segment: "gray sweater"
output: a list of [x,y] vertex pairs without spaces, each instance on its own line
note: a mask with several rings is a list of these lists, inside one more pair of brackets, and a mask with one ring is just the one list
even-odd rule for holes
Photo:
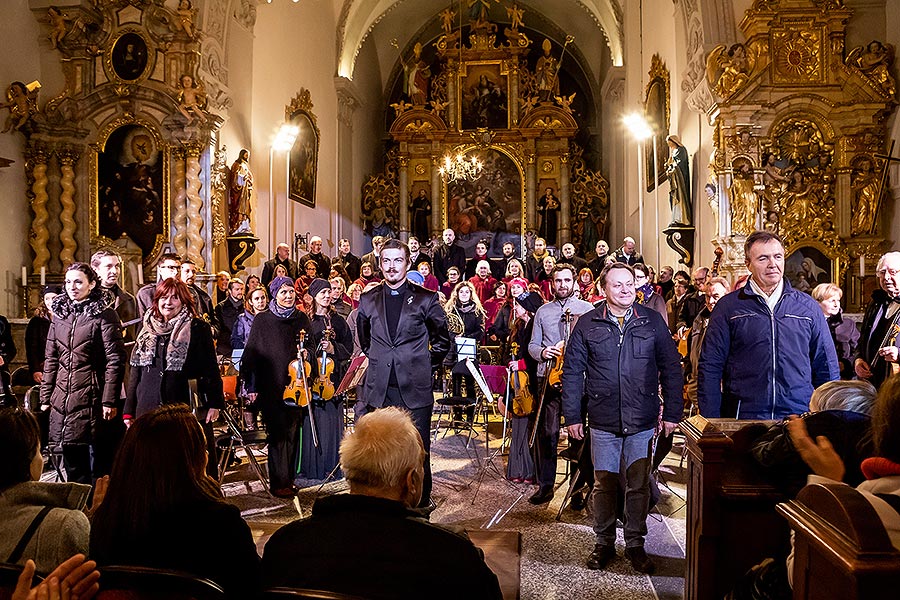
[[55,507],[47,515],[26,547],[18,564],[23,565],[29,559],[35,560],[37,574],[46,575],[62,562],[77,553],[87,554],[89,546],[90,524],[86,514],[82,511],[91,489],[89,485],[74,483],[55,483],[30,481],[14,485],[0,492],[0,561],[6,562],[33,520],[45,506]]
[[545,369],[545,362],[541,355],[544,348],[554,345],[565,338],[565,325],[562,320],[565,309],[569,309],[575,318],[570,325],[574,328],[577,317],[595,308],[590,303],[576,298],[571,297],[563,301],[555,300],[541,306],[535,313],[532,337],[528,347],[528,351],[534,359],[538,361],[538,376],[543,377]]

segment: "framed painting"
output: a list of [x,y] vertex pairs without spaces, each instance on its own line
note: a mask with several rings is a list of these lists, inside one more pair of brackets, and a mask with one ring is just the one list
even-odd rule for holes
[[289,197],[293,200],[310,207],[315,208],[315,199],[317,168],[317,161],[320,137],[320,133],[316,123],[316,118],[312,111],[312,104],[307,90],[303,89],[287,108],[286,117],[288,123],[296,127],[298,132],[289,154],[288,167],[288,177]]
[[149,58],[148,47],[144,38],[138,32],[130,31],[121,35],[114,43],[110,55],[110,63],[113,74],[123,81],[135,81],[141,78],[147,69]]
[[[668,70],[658,55],[654,55],[651,64],[648,83],[645,92],[644,115],[655,136],[644,144],[644,158],[647,192],[653,191],[657,185],[666,181],[665,163],[668,158],[669,150],[665,139],[668,135],[670,124],[670,79]],[[656,149],[656,156],[654,156],[654,145]]]
[[461,111],[462,129],[510,129],[508,106],[509,88],[508,72],[505,61],[466,61],[460,70],[458,92],[458,105]]
[[489,240],[489,255],[500,256],[503,243],[511,241],[519,250],[523,233],[524,179],[521,168],[513,158],[495,147],[464,152],[465,156],[470,157],[477,153],[485,165],[478,179],[448,182],[444,189],[446,203],[445,224],[457,232],[457,243],[465,249],[468,256],[474,255],[474,245],[481,239]]
[[840,266],[838,257],[828,252],[826,248],[817,242],[812,240],[798,242],[788,249],[785,261],[785,275],[792,286],[799,291],[809,293],[818,285],[824,283],[834,283],[840,286]]
[[114,241],[125,235],[139,246],[145,258],[155,256],[166,240],[169,220],[167,191],[168,172],[163,145],[158,133],[144,124],[130,123],[114,128],[99,145],[94,159],[96,163],[96,174],[95,235]]

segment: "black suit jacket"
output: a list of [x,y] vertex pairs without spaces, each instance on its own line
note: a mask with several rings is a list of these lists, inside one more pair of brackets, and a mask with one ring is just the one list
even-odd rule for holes
[[280,260],[276,257],[264,263],[264,267],[260,279],[262,285],[267,287],[268,285],[274,277],[274,269],[279,263],[288,271],[288,277],[295,280],[297,276],[297,266],[295,262],[289,258],[283,261]]
[[460,270],[461,280],[465,270],[466,258],[465,251],[459,246],[455,244],[448,246],[442,242],[435,251],[432,259],[433,273],[441,285],[447,281],[447,271],[451,266],[455,266]]
[[408,281],[408,296],[402,307],[395,338],[391,338],[388,328],[384,298],[385,283],[381,283],[361,296],[357,317],[357,329],[361,350],[370,359],[365,381],[365,401],[369,406],[382,407],[392,370],[394,370],[403,401],[410,408],[420,408],[433,404],[432,383],[432,367],[440,365],[450,348],[450,335],[447,327],[446,314],[441,306],[436,293]]

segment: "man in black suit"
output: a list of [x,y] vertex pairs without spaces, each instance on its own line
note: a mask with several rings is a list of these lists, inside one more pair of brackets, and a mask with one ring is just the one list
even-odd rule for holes
[[575,269],[576,280],[578,275],[578,274],[582,269],[587,267],[587,261],[576,255],[576,250],[574,244],[568,242],[563,245],[561,250],[564,260],[560,260],[560,262],[564,262],[572,265]]
[[448,228],[443,231],[442,235],[443,243],[438,246],[434,252],[432,263],[434,275],[442,286],[447,280],[447,270],[453,266],[458,267],[460,274],[465,272],[466,257],[464,249],[456,244],[456,235],[453,229]]
[[210,296],[205,290],[195,284],[195,277],[197,268],[192,259],[188,257],[183,259],[181,264],[180,271],[181,279],[188,287],[193,297],[196,304],[196,311],[198,315],[209,323],[214,338],[218,337],[219,325],[214,305]]
[[353,254],[352,255],[350,241],[346,238],[338,240],[339,254],[332,259],[332,266],[339,265],[343,266],[346,271],[351,283],[360,277],[361,258]]
[[321,237],[317,236],[312,236],[309,241],[309,252],[299,260],[299,264],[302,268],[307,262],[311,260],[315,262],[317,266],[317,277],[327,280],[330,276],[331,266],[332,262],[330,258],[322,254],[323,241]]
[[[327,496],[316,500],[310,517],[284,525],[268,540],[262,560],[263,588],[282,587],[315,589],[368,598],[410,598],[499,600],[502,596],[497,577],[488,567],[480,550],[463,534],[426,522],[415,509],[423,490],[423,442],[408,415],[396,408],[387,408],[361,417],[353,433],[345,437],[340,446],[340,459],[351,493]],[[445,570],[435,565],[448,566],[453,574],[447,578]]]
[[588,268],[590,268],[595,279],[597,278],[605,266],[607,258],[609,255],[609,246],[605,240],[598,240],[595,247],[595,256],[588,260]]
[[274,277],[274,270],[277,265],[281,265],[287,270],[287,276],[293,279],[297,279],[297,266],[295,262],[289,258],[290,252],[290,246],[285,243],[279,243],[276,248],[276,256],[265,263],[260,279],[263,286],[266,288]]
[[434,399],[432,391],[432,370],[440,367],[444,358],[449,351],[451,342],[445,314],[436,293],[407,281],[406,277],[410,264],[410,253],[405,243],[392,239],[385,242],[380,255],[383,282],[361,296],[357,317],[357,329],[361,350],[370,359],[365,381],[364,397],[368,412],[387,406],[397,406],[408,410],[422,438],[426,453],[424,461],[424,483],[420,507],[427,507],[430,503],[431,484],[430,449],[430,426]]
[[219,329],[216,347],[216,354],[230,358],[232,354],[232,348],[231,339],[233,327],[237,320],[238,316],[244,312],[244,298],[245,286],[243,281],[238,278],[233,278],[228,281],[226,298],[216,305],[215,310],[216,319],[219,324]]
[[506,269],[509,261],[517,257],[515,253],[515,245],[511,242],[505,242],[502,246],[502,256],[490,258],[491,272],[493,277],[499,281],[506,277]]

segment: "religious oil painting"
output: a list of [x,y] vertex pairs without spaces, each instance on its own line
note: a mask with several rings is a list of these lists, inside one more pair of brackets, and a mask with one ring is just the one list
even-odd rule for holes
[[460,75],[459,100],[462,111],[462,129],[486,128],[491,129],[509,129],[508,100],[508,76],[504,64],[499,61],[476,61],[465,63]]
[[[657,185],[667,180],[665,165],[669,155],[668,147],[665,139],[669,132],[669,77],[664,65],[658,62],[658,58],[654,56],[655,60],[651,72],[651,78],[647,86],[644,110],[647,122],[654,134],[653,138],[643,142],[646,186],[648,192],[654,190]],[[654,157],[654,146],[657,152]]]
[[315,198],[317,161],[319,142],[319,132],[307,111],[299,110],[292,115],[290,123],[298,127],[298,134],[290,151],[289,160],[289,195],[291,199],[313,208],[315,207]]
[[510,241],[518,248],[521,242],[522,228],[522,208],[524,193],[522,173],[515,162],[506,154],[492,148],[481,150],[471,150],[465,158],[476,156],[485,164],[478,179],[449,182],[446,188],[448,226],[457,232],[458,244],[466,250],[467,256],[473,256],[475,243],[483,239],[489,240],[489,254],[499,255],[505,242]]
[[165,234],[163,151],[158,146],[157,138],[144,126],[132,124],[117,128],[110,134],[97,158],[98,208],[98,234],[115,241],[125,234],[140,247],[144,256],[150,255],[157,243],[157,238]]
[[818,285],[824,283],[839,283],[835,280],[837,268],[835,261],[818,248],[810,245],[800,245],[792,248],[785,261],[785,275],[792,286],[799,291],[809,293]]
[[142,36],[133,32],[128,32],[119,37],[113,47],[111,54],[111,60],[112,68],[116,76],[125,81],[134,81],[140,78],[148,64],[148,48],[146,42]]

